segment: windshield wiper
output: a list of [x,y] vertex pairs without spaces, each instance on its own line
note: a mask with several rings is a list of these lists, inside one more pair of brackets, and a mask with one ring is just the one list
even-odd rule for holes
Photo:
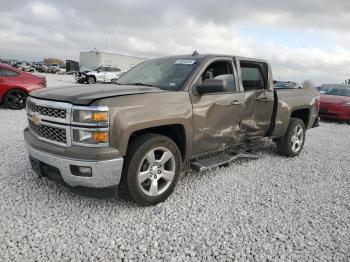
[[141,83],[142,82],[138,82],[134,83],[127,83],[123,85],[129,85],[142,86],[153,87],[158,88],[162,90],[165,90],[170,91],[166,88],[162,87],[149,84]]
[[154,87],[158,87],[150,84],[140,83],[142,82],[137,82],[135,83],[128,83],[124,85],[130,85],[141,86]]

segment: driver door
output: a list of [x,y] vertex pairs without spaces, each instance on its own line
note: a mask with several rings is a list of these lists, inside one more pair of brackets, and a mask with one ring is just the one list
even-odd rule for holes
[[96,76],[96,80],[100,82],[105,82],[105,77],[106,71],[105,67],[100,67],[98,71],[97,72]]
[[[198,155],[203,153],[222,149],[239,141],[241,116],[242,114],[242,105],[244,97],[244,92],[238,92],[237,77],[235,67],[233,63],[232,58],[228,57],[210,59],[203,67],[197,76],[192,87],[190,94],[193,106],[194,135],[193,150],[193,155]],[[197,95],[195,91],[195,86],[200,84],[207,79],[221,79],[226,81],[228,87],[223,92],[217,93],[212,93]]]

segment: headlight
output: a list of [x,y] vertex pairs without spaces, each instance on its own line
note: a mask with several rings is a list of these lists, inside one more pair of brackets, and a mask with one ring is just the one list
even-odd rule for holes
[[109,144],[109,131],[104,129],[105,130],[98,130],[78,129],[73,129],[73,143],[75,144],[82,145],[86,145],[97,146],[95,145],[104,146],[108,146]]
[[104,107],[96,107],[96,109],[73,109],[73,123],[80,123],[97,124],[99,125],[104,124],[108,124],[109,120],[108,108]]
[[72,113],[72,143],[76,145],[92,147],[100,147],[109,146],[109,112],[108,107],[104,106],[93,106],[89,107],[75,106],[74,105]]

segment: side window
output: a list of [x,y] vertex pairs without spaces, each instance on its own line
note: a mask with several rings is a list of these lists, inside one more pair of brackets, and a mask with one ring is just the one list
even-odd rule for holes
[[0,76],[5,77],[14,77],[19,75],[19,73],[15,72],[14,71],[2,68],[0,68]]
[[260,90],[262,90],[266,88],[266,82],[267,76],[264,76],[263,72],[260,65],[255,63],[243,63],[245,62],[241,63],[241,74],[243,86],[245,91]]
[[227,84],[226,90],[224,91],[229,92],[233,92],[236,90],[234,76],[232,66],[230,62],[231,61],[218,61],[211,63],[204,71],[201,77],[203,81],[209,79],[218,79],[225,80]]

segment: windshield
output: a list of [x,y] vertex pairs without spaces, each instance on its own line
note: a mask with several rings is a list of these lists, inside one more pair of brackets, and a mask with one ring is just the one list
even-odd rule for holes
[[334,87],[330,86],[328,87],[322,87],[319,89],[319,93],[325,95],[343,96],[345,96],[350,97],[350,89],[344,88]]
[[159,60],[149,60],[135,67],[123,75],[116,83],[126,85],[138,85],[153,86],[172,91],[176,91],[180,90],[185,81],[196,66],[197,62],[195,59],[163,59]]

